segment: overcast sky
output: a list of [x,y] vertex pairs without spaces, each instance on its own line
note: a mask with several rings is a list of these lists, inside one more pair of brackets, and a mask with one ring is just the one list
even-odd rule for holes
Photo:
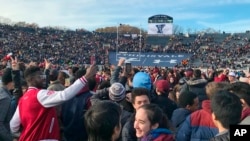
[[115,26],[121,23],[139,27],[141,26],[143,29],[147,30],[148,25],[147,21],[150,16],[161,14],[172,16],[174,20],[174,24],[183,27],[183,29],[191,28],[193,30],[197,30],[209,28],[222,31],[231,32],[245,32],[246,30],[250,30],[250,0],[0,0],[0,16],[2,17],[11,19],[13,22],[24,21],[28,23],[37,23],[40,27],[49,26],[59,26],[66,27],[71,29],[82,28],[92,31],[98,28],[109,26]]

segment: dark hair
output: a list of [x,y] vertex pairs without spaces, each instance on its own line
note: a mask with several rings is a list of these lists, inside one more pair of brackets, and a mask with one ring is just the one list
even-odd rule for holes
[[234,125],[239,123],[241,118],[242,107],[240,99],[234,94],[228,91],[227,91],[223,90],[225,91],[220,91],[213,96],[211,100],[211,108],[215,116],[216,120],[217,120],[221,123],[224,128],[229,129],[229,125]]
[[133,88],[131,95],[131,103],[133,103],[134,105],[135,101],[135,97],[145,95],[149,98],[150,98],[149,94],[149,90],[145,88],[139,87],[137,88]]
[[[76,66],[73,66],[72,69],[72,73],[75,74],[80,68]],[[83,69],[83,68],[82,67],[82,69]]]
[[250,105],[250,85],[248,83],[244,82],[234,82],[236,83],[232,83],[229,89],[230,90],[237,95],[240,99],[244,99],[245,102],[249,105]]
[[88,84],[89,90],[93,91],[94,90],[96,86],[96,82],[95,77],[92,77],[87,80],[88,82]]
[[86,69],[82,68],[80,69],[78,69],[75,73],[75,78],[78,79],[82,77],[82,76],[86,74]]
[[36,66],[31,66],[27,68],[24,73],[24,77],[27,82],[30,82],[31,78],[35,76],[37,72],[38,72],[42,71],[40,69],[40,67]]
[[122,113],[121,107],[116,103],[106,100],[102,101],[101,101],[95,104],[86,112],[84,116],[85,126],[88,136],[88,141],[111,141],[111,140],[115,127],[120,127],[121,129],[120,125],[121,111]]
[[25,80],[21,80],[21,86],[24,87],[28,87],[28,85],[26,81]]
[[139,69],[137,68],[132,68],[132,69],[135,75],[137,72],[139,72]]
[[8,83],[12,82],[12,69],[10,68],[6,68],[3,73],[2,77],[2,81],[3,85],[7,85]]
[[58,70],[56,69],[52,69],[51,71],[50,69],[49,80],[52,81],[56,81],[58,76]]
[[159,124],[159,127],[157,128],[170,128],[170,126],[168,124],[168,119],[166,115],[164,114],[162,110],[158,105],[154,104],[144,104],[146,105],[142,105],[139,109],[144,109],[146,111],[147,115],[146,115],[149,120],[152,126],[153,125],[157,123]]
[[201,70],[199,69],[195,69],[193,72],[193,76],[196,78],[200,78],[201,76]]
[[110,81],[104,80],[105,81],[101,81],[101,83],[99,85],[98,89],[102,89],[107,88],[111,86],[110,83]]
[[190,105],[190,106],[194,104],[194,99],[197,98],[197,95],[194,93],[190,91],[185,91],[181,93],[178,100],[178,104],[180,108],[184,108],[188,105]]
[[217,76],[224,72],[224,70],[219,70],[215,72],[216,77]]

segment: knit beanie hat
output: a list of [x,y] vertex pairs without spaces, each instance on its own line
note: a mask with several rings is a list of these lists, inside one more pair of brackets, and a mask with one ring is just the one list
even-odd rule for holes
[[132,84],[133,82],[133,88],[140,87],[147,88],[145,89],[151,90],[152,86],[151,78],[150,77],[148,73],[142,72],[138,72],[134,75],[133,79]]
[[167,80],[157,80],[155,84],[155,86],[159,91],[163,93],[167,93],[169,90],[169,84]]
[[112,100],[117,102],[123,100],[125,97],[125,93],[126,91],[124,86],[120,83],[113,83],[109,89],[109,98]]

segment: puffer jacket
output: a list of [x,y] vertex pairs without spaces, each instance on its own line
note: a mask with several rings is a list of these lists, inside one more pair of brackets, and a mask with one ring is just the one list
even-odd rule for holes
[[206,94],[205,87],[207,84],[208,83],[206,79],[205,79],[194,78],[189,80],[182,86],[181,91],[181,93],[185,91],[189,91],[195,93],[198,97],[200,105],[199,107],[201,108],[201,104],[203,100],[207,100],[208,99]]
[[176,130],[178,130],[178,129],[185,120],[187,116],[191,114],[191,111],[184,108],[179,108],[175,110],[174,111],[171,119],[172,123]]
[[210,105],[211,101],[209,100],[204,100],[202,104],[202,109],[194,112],[188,116],[181,126],[177,132],[176,137],[176,141],[209,141],[209,139],[213,137],[217,134],[218,134],[218,130],[216,126],[214,125],[211,114],[211,107]]

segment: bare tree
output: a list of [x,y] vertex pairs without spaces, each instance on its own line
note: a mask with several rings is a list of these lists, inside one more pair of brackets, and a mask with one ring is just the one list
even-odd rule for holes
[[173,28],[173,34],[176,34],[183,33],[183,28],[182,27],[178,25],[174,25]]
[[0,23],[5,24],[12,25],[12,21],[8,18],[7,18],[0,16]]
[[190,28],[187,28],[186,30],[188,34],[190,34],[194,31]]
[[[126,33],[130,33],[139,34],[140,33],[140,29],[142,33],[143,34],[144,34],[147,32],[143,29],[141,29],[140,28],[128,25],[122,24],[119,26],[119,33],[126,34]],[[109,27],[99,28],[94,31],[99,32],[103,32],[112,33],[116,33],[117,31],[117,27],[115,26],[111,26],[113,27]]]
[[22,21],[24,22],[19,22],[15,23],[16,26],[25,27],[27,26],[26,22]]

